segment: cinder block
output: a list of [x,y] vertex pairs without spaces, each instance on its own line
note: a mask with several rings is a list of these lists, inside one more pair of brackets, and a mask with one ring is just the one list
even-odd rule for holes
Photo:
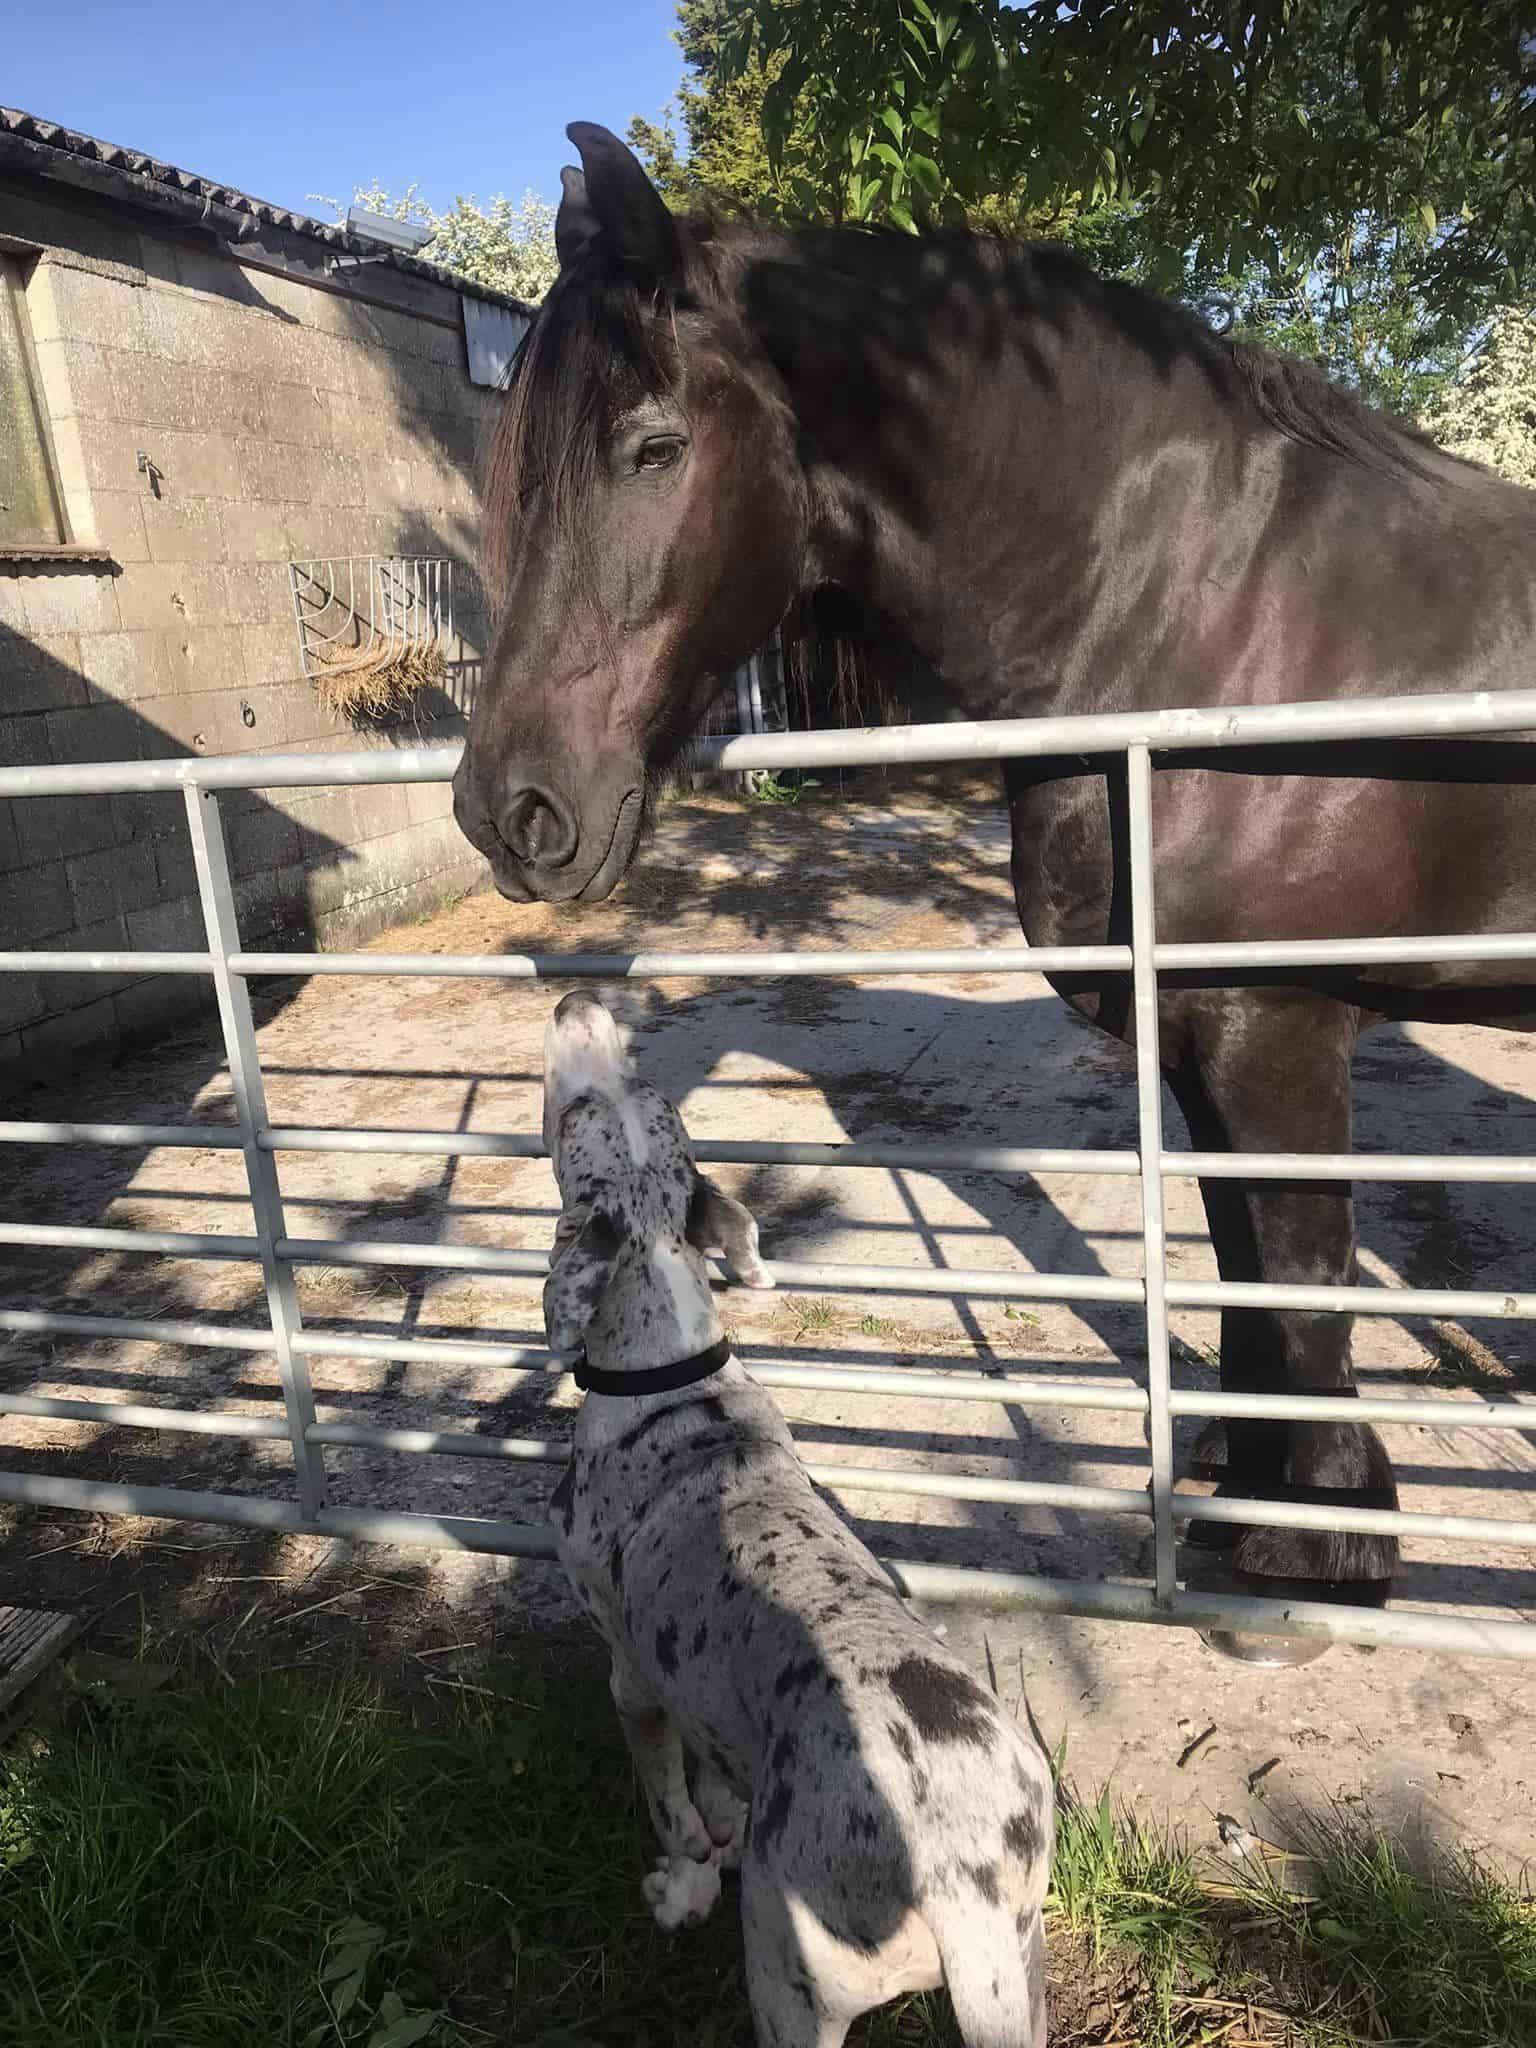
[[165,694],[170,686],[165,660],[163,636],[152,629],[84,635],[79,641],[81,666],[89,701],[131,703]]
[[118,1039],[125,1045],[141,1044],[162,1035],[168,1027],[183,1026],[206,1007],[212,997],[200,978],[168,975],[137,980],[115,995],[114,1004]]
[[262,427],[265,437],[274,442],[298,442],[308,447],[321,446],[329,437],[330,415],[325,393],[314,386],[293,382],[283,382],[267,390],[264,396]]
[[89,704],[83,709],[67,709],[47,714],[47,736],[52,759],[59,763],[145,759],[145,721],[130,707],[105,702]]
[[228,822],[228,836],[231,864],[237,879],[297,865],[300,858],[300,832],[293,819],[267,805],[256,811],[233,817]]
[[227,494],[248,503],[292,502],[304,503],[311,500],[313,475],[310,462],[312,452],[294,444],[280,444],[261,439],[242,439],[238,442],[239,488]]
[[184,562],[172,564],[152,562],[125,567],[119,583],[118,604],[121,625],[128,630],[157,627],[174,631],[181,627],[220,626],[227,619],[228,595],[224,568],[221,564]]
[[88,693],[80,670],[81,652],[78,636],[66,634],[32,638],[0,624],[0,702],[12,713],[40,712],[87,703]]
[[69,503],[74,538],[82,542],[92,542],[108,551],[116,562],[126,565],[149,559],[150,547],[145,533],[145,509],[154,502],[148,491],[111,491],[99,489]]
[[[134,490],[144,487],[136,462],[141,449],[161,468],[165,467],[162,444],[168,430],[147,428],[110,419],[99,419],[88,422],[63,422],[54,443],[60,459],[61,479],[69,490],[80,480],[88,490]],[[78,452],[78,476],[73,455]]]
[[265,380],[251,371],[237,367],[198,373],[205,411],[203,426],[240,439],[251,436],[260,437],[266,433],[268,424],[267,387]]
[[8,875],[24,865],[14,819],[15,806],[23,799],[0,799],[0,876]]
[[45,635],[107,631],[119,627],[114,575],[101,563],[61,562],[27,564],[27,573],[19,580],[30,634],[34,637]]
[[128,344],[162,360],[215,369],[228,366],[221,307],[178,290],[165,290],[152,287],[141,294],[137,314],[137,337]]
[[197,886],[196,865],[187,828],[183,822],[177,832],[155,837],[151,842],[156,868],[157,900],[163,904],[184,896],[196,894]]
[[297,647],[291,584],[286,561],[261,564],[238,564],[230,567],[227,580],[229,606],[228,617],[231,624],[279,624],[285,627]]
[[[296,627],[291,616],[265,624],[241,626],[236,636],[243,661],[246,683],[251,690],[265,692],[274,685],[291,684],[301,678],[302,670]],[[287,726],[279,720],[279,730],[285,735],[279,744],[287,743]]]
[[220,251],[199,243],[177,241],[174,254],[177,281],[183,290],[198,296],[249,304],[253,294],[252,280],[236,263]]
[[35,351],[38,375],[50,420],[77,417],[100,419],[116,416],[110,365],[111,351],[92,342],[69,338],[36,342]]
[[136,949],[181,951],[198,950],[207,942],[199,901],[194,894],[161,902],[129,915],[126,921],[131,945]]
[[208,496],[226,499],[238,498],[241,491],[241,474],[235,436],[216,433],[163,430],[159,435],[160,451],[154,456],[164,474],[163,493],[170,497]]
[[135,840],[126,845],[116,843],[114,822],[108,819],[108,829],[113,831],[113,842],[98,852],[66,859],[66,867],[78,922],[84,927],[143,908],[161,899],[153,841]]
[[[110,996],[129,985],[135,976],[129,974],[84,970],[77,972],[53,972],[48,975],[45,997],[47,1014],[75,1010]],[[107,918],[87,926],[74,928],[64,939],[64,948],[72,953],[119,952],[130,949],[127,930],[122,918]]]
[[238,882],[235,889],[237,916],[242,934],[248,943],[262,938],[298,944],[307,938],[310,928],[304,869],[296,864],[276,871],[264,871]]
[[0,1037],[14,1032],[46,1015],[47,1006],[41,976],[21,973],[0,973]]
[[225,532],[221,516],[223,501],[211,496],[193,496],[163,488],[160,497],[146,496],[140,510],[149,556],[158,564],[222,563],[227,552]]
[[188,692],[157,701],[152,710],[158,727],[179,752],[213,755],[238,753],[252,750],[252,729],[245,724],[242,708],[247,701],[244,689]]
[[22,1029],[23,1060],[32,1067],[66,1066],[90,1047],[111,1043],[115,1027],[114,999],[109,996]]
[[114,347],[141,347],[141,317],[148,294],[140,283],[106,276],[48,260],[36,267],[27,287],[28,314],[36,346],[57,340],[94,343]]
[[162,657],[169,695],[179,696],[189,692],[242,689],[248,682],[240,636],[222,623],[207,625],[181,625],[161,634]]
[[285,565],[290,557],[286,504],[281,502],[261,503],[232,502],[221,505],[221,515],[224,528],[226,558],[233,563],[276,562]]
[[[69,931],[73,922],[73,907],[62,860],[42,866],[30,866],[9,878],[6,889],[0,892],[0,949],[23,948]],[[43,801],[28,798],[27,803]]]
[[114,844],[114,826],[109,806],[94,798],[73,796],[29,796],[19,800],[15,823],[23,864],[29,868],[92,853]]

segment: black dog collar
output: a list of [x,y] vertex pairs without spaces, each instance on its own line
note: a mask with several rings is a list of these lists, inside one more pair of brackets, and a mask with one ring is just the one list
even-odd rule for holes
[[700,1382],[721,1369],[732,1354],[729,1342],[724,1338],[704,1351],[667,1366],[633,1371],[607,1371],[590,1367],[584,1355],[572,1368],[577,1387],[582,1391],[612,1396],[635,1397],[679,1390]]

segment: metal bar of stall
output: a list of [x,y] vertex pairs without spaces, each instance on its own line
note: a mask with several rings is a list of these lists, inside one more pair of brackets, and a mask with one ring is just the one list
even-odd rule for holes
[[[976,1143],[904,1145],[879,1141],[759,1141],[697,1140],[693,1150],[702,1163],[822,1166],[840,1169],[895,1168],[917,1172],[965,1172],[1041,1176],[1077,1174],[1135,1176],[1141,1167],[1135,1150],[1018,1147]],[[1468,1183],[1521,1184],[1536,1182],[1536,1155],[1480,1156],[1428,1154],[1219,1154],[1164,1151],[1159,1168],[1165,1177],[1350,1181],[1360,1183],[1459,1181]],[[262,1149],[276,1151],[525,1158],[549,1156],[540,1135],[494,1131],[441,1131],[368,1127],[273,1127],[258,1134]],[[0,1120],[0,1143],[239,1149],[239,1132],[228,1126],[127,1124]]]
[[286,1409],[300,1513],[310,1518],[325,1505],[324,1460],[308,1441],[305,1433],[316,1417],[307,1363],[291,1342],[301,1323],[293,1266],[276,1249],[286,1230],[274,1154],[261,1148],[258,1137],[268,1121],[260,1058],[246,982],[229,964],[240,943],[237,913],[217,792],[194,788],[186,791],[186,811],[209,946],[215,957],[213,978],[260,1257],[275,1356]]
[[1142,1219],[1152,1507],[1153,1512],[1156,1598],[1169,1605],[1178,1589],[1173,1521],[1173,1468],[1166,1245],[1162,1176],[1156,1167],[1163,1153],[1157,971],[1153,959],[1156,936],[1153,854],[1151,762],[1146,746],[1132,746],[1126,753],[1135,1036]]
[[[1122,751],[1133,745],[1180,753],[1318,742],[1536,731],[1536,689],[1210,709],[1180,709],[1033,719],[962,721],[867,730],[835,729],[702,742],[694,756],[707,770],[906,764],[1071,756]],[[102,794],[187,788],[261,788],[450,780],[462,755],[461,746],[340,753],[327,756],[273,755],[194,757],[127,763],[87,763],[0,769],[0,795]]]
[[[892,1393],[911,1398],[1146,1413],[1150,1402],[1144,1389],[1070,1381],[1020,1380],[963,1373],[924,1373],[912,1368],[866,1368],[776,1364],[747,1358],[754,1377],[764,1386],[841,1392]],[[1536,1432],[1536,1403],[1494,1402],[1468,1395],[1451,1402],[1402,1396],[1266,1395],[1174,1390],[1169,1400],[1173,1415],[1363,1422],[1389,1426],[1508,1428]],[[303,1356],[488,1366],[522,1374],[557,1376],[561,1370],[543,1346],[520,1346],[497,1340],[387,1337],[365,1332],[304,1329],[293,1334],[292,1348]],[[260,1353],[272,1350],[268,1331],[165,1320],[104,1317],[35,1310],[0,1310],[0,1329],[31,1336],[69,1335],[93,1342],[149,1342]]]

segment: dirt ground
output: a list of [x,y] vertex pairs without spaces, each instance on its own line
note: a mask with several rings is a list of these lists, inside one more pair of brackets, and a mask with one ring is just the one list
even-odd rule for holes
[[[1292,1672],[1232,1665],[1186,1631],[950,1610],[929,1615],[1011,1702],[1022,1693],[1079,1782],[1102,1782],[1214,1843],[1220,1815],[1273,1839],[1291,1814],[1343,1803],[1430,1845],[1468,1844],[1513,1871],[1536,1843],[1536,1750],[1529,1665],[1339,1648]],[[1136,1142],[1131,1055],[1075,1018],[1033,975],[985,975],[618,984],[605,990],[648,1073],[678,1101],[696,1138],[917,1138],[1105,1148]],[[639,869],[612,903],[574,915],[479,895],[377,942],[381,951],[440,952],[1013,944],[1005,818],[990,786],[866,779],[787,807],[715,797],[670,805]],[[489,1643],[575,1619],[553,1566],[0,1507],[0,1599],[70,1606],[97,1617],[98,1643],[194,1629],[217,1653],[259,1641],[272,1660],[323,1661],[348,1644],[386,1645],[452,1685]],[[523,981],[320,978],[266,985],[257,996],[270,1111],[277,1123],[530,1131],[538,1124],[539,1046],[553,990]],[[1136,1275],[1141,1261],[1135,1179],[725,1167],[719,1176],[755,1208],[769,1257]],[[908,1363],[1122,1385],[1143,1378],[1142,1333],[1134,1310],[906,1297],[731,1294],[727,1313],[746,1363]],[[1143,1421],[1130,1415],[794,1392],[781,1400],[810,1461],[1141,1486],[1146,1462]],[[1530,1514],[1536,1450],[1526,1436],[1450,1424],[1476,1393],[1536,1401],[1536,1334],[1526,1325],[1399,1324],[1361,1321],[1354,1346],[1362,1387],[1437,1394],[1448,1426],[1393,1431],[1404,1507],[1491,1516]],[[556,1202],[545,1162],[289,1154],[280,1163],[290,1232],[548,1247]],[[1536,1152],[1536,1039],[1469,1028],[1392,1028],[1367,1040],[1358,1065],[1359,1143],[1375,1150]],[[238,1153],[7,1148],[4,1214],[29,1220],[239,1233],[252,1229]],[[1142,1522],[848,1489],[841,1496],[868,1541],[884,1555],[1075,1577],[1147,1578],[1151,1538]],[[1484,1288],[1529,1286],[1530,1190],[1377,1186],[1360,1192],[1361,1267],[1371,1279]],[[574,1391],[543,1369],[314,1360],[322,1419],[557,1439],[570,1431]],[[13,1339],[0,1354],[0,1388],[273,1416],[281,1407],[267,1357],[143,1344]],[[4,1298],[20,1305],[260,1323],[260,1275],[250,1264],[2,1253]],[[336,1330],[540,1341],[537,1295],[525,1282],[317,1267],[301,1279],[306,1320]],[[0,1418],[3,1467],[286,1495],[284,1447]],[[21,1092],[6,1115],[224,1122],[230,1090],[216,1036],[200,1022],[148,1053]],[[550,1466],[340,1450],[327,1456],[334,1503],[538,1519],[555,1473]],[[1404,1605],[1536,1619],[1536,1574],[1521,1551],[1411,1542],[1400,1586]],[[1176,1274],[1215,1276],[1194,1186],[1169,1183],[1170,1261]],[[1214,1386],[1215,1316],[1177,1313],[1177,1382]],[[1186,1142],[1170,1103],[1169,1143]]]

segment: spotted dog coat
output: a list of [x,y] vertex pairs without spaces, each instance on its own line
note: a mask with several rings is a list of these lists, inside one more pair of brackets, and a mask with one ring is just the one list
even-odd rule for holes
[[[588,1393],[577,1422],[572,1461],[550,1504],[561,1562],[612,1654],[611,1687],[664,1853],[642,1889],[666,1929],[703,1919],[718,1900],[721,1870],[740,1864],[748,1985],[759,2048],[837,2048],[856,2015],[904,1991],[948,1983],[967,2048],[1044,2048],[1042,1907],[1053,1837],[1051,1778],[1041,1750],[905,1606],[873,1557],[811,1487],[777,1407],[721,1345],[723,1363],[693,1384],[656,1394]],[[633,1076],[607,1010],[581,994],[558,1006],[545,1039],[545,1128],[564,1205],[544,1305],[552,1348],[606,1374],[657,1369],[706,1351],[722,1337],[701,1253],[718,1248],[748,1285],[768,1285],[751,1216],[698,1173],[677,1111]]]

